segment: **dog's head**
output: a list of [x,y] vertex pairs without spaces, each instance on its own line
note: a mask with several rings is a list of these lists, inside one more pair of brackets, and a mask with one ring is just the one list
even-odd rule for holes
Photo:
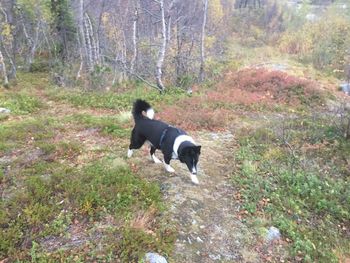
[[186,164],[191,174],[197,174],[197,165],[199,158],[201,147],[202,146],[198,146],[192,145],[194,146],[190,146],[183,148],[179,156],[179,159],[181,162]]

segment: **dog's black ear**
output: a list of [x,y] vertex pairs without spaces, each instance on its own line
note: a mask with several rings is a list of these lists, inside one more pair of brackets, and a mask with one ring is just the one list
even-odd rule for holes
[[201,153],[201,146],[199,145],[197,146],[195,146],[195,152],[199,154]]

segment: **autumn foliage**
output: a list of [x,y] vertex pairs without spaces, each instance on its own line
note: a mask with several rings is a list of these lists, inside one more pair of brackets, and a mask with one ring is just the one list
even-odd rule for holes
[[262,106],[272,109],[275,105],[280,105],[296,107],[301,106],[317,106],[323,104],[322,94],[314,82],[293,76],[281,71],[274,71],[262,68],[250,68],[235,72],[231,71],[226,73],[222,81],[218,83],[211,89],[201,96],[196,96],[180,100],[174,106],[163,105],[161,112],[157,115],[162,119],[186,129],[195,130],[205,129],[208,130],[220,130],[225,129],[230,121],[234,120],[239,112],[246,107]]

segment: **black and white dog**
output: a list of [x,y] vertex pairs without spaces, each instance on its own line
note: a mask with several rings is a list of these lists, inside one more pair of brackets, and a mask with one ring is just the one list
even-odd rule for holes
[[[142,100],[136,100],[134,103],[132,112],[135,123],[135,125],[132,131],[129,149],[127,154],[129,158],[132,156],[134,149],[139,149],[147,140],[150,144],[150,155],[155,163],[163,163],[155,156],[155,152],[158,148],[162,151],[164,158],[164,163],[165,169],[169,172],[176,172],[170,165],[171,159],[179,159],[181,162],[186,164],[191,174],[192,183],[199,184],[197,176],[197,165],[199,158],[201,146],[197,145],[191,137],[187,135],[187,133],[180,129],[176,128],[161,121],[154,120],[154,111],[150,105],[150,104]],[[146,116],[142,113],[145,112]]]

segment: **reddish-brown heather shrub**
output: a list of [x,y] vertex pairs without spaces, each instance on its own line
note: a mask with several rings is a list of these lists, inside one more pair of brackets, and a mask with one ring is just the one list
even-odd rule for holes
[[293,106],[297,106],[303,104],[312,106],[316,103],[320,103],[321,96],[319,91],[313,82],[289,75],[285,72],[254,68],[242,70],[238,72],[229,72],[225,75],[224,80],[216,85],[214,89],[208,90],[203,96],[195,96],[178,101],[174,106],[162,105],[160,112],[157,116],[161,119],[171,124],[187,130],[197,130],[201,129],[212,130],[223,130],[236,116],[229,105],[233,106],[238,105],[265,104],[269,105],[276,104],[284,104]]

